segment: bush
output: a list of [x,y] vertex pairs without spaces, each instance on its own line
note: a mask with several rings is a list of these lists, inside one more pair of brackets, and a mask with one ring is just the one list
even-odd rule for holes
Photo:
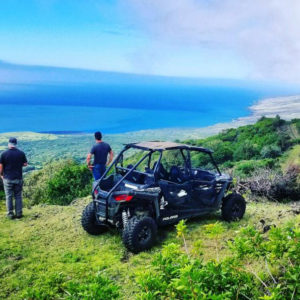
[[262,168],[274,168],[277,162],[273,159],[265,159],[263,160],[255,160],[241,161],[235,164],[234,171],[233,169],[234,176],[245,178],[251,176],[252,173],[256,170]]
[[234,152],[233,157],[235,161],[246,160],[252,159],[256,157],[259,153],[256,146],[249,140],[245,140],[244,143],[243,143],[238,146]]
[[[234,239],[228,241],[231,256],[226,258],[219,262],[211,260],[205,263],[198,257],[192,257],[189,253],[185,243],[184,251],[178,244],[172,243],[165,246],[160,253],[155,256],[148,270],[137,274],[137,281],[141,288],[140,299],[209,299],[213,300],[224,299],[298,299],[300,295],[300,276],[298,263],[300,258],[299,244],[300,232],[299,226],[289,224],[283,227],[270,229],[268,236],[251,226],[243,228]],[[251,263],[263,262],[259,273],[254,273]]]
[[268,145],[263,147],[260,153],[263,158],[275,158],[281,155],[281,148],[279,146],[272,144],[274,145]]
[[84,299],[99,299],[104,300],[119,299],[119,288],[114,282],[100,274],[95,275],[97,276],[91,276],[84,280],[76,281],[70,281],[65,284],[65,290],[68,295],[66,299],[74,300],[79,299],[77,300]]
[[295,166],[290,166],[284,175],[281,171],[266,169],[260,169],[254,172],[252,176],[246,180],[246,184],[254,195],[262,196],[272,201],[278,201],[280,202],[290,200],[299,200],[300,188],[299,184],[297,181],[300,171],[299,167]]
[[209,261],[206,265],[200,259],[191,259],[184,253],[180,249],[179,245],[173,244],[166,245],[162,252],[155,257],[152,264],[153,266],[151,270],[138,274],[137,280],[142,289],[140,299],[233,299],[245,299],[244,297],[240,297],[243,293],[252,297],[254,296],[253,291],[253,283],[250,275],[244,272],[239,271],[236,264],[231,260],[226,260],[221,263],[214,261]]
[[24,196],[28,201],[29,206],[41,203],[64,205],[68,205],[71,201],[77,197],[80,197],[88,195],[91,189],[92,176],[86,165],[81,165],[72,160],[66,160],[46,165],[42,170],[34,171],[26,176],[24,184]]

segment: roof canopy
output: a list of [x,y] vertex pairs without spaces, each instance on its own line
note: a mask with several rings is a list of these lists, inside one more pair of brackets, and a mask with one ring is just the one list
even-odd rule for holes
[[209,149],[184,144],[172,142],[154,141],[147,141],[149,142],[144,142],[127,144],[127,146],[144,150],[152,150],[156,151],[163,150],[182,149],[198,151],[208,153],[212,153],[213,151]]

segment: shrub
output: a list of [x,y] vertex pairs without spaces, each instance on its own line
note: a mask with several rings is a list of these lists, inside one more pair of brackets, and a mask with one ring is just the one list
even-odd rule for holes
[[273,159],[265,159],[263,160],[253,160],[243,161],[236,163],[234,168],[233,172],[235,176],[243,178],[248,177],[256,170],[262,168],[274,168],[276,164],[276,161]]
[[251,177],[247,179],[246,184],[254,195],[263,196],[270,200],[274,201],[297,200],[299,196],[300,192],[300,187],[297,181],[300,171],[299,167],[294,166],[290,166],[284,175],[281,171],[268,169],[260,169],[254,172]]
[[88,195],[90,191],[91,181],[92,179],[90,171],[83,165],[81,165],[72,160],[64,160],[46,165],[42,170],[34,171],[26,176],[24,184],[24,198],[28,199],[28,204],[33,205],[41,203],[64,205],[69,204],[74,198]]
[[48,195],[49,203],[53,204],[57,204],[64,205],[69,204],[73,199],[77,197],[86,196],[90,191],[91,176],[90,172],[86,166],[72,162],[61,169],[48,181],[47,186],[47,191]]
[[234,299],[247,299],[240,295],[245,294],[251,297],[254,296],[253,282],[251,279],[251,275],[239,270],[237,264],[231,260],[226,260],[221,263],[214,261],[210,261],[205,264],[201,260],[190,258],[180,250],[179,246],[175,244],[170,244],[164,247],[163,251],[154,258],[151,270],[138,274],[137,281],[142,288],[140,299]]
[[242,228],[242,229],[239,234],[234,240],[233,242],[229,241],[228,242],[229,248],[240,258],[242,258],[246,256],[246,255],[258,257],[264,255],[265,253],[262,247],[262,243],[264,240],[262,235],[252,226],[247,226],[249,227]]
[[[299,262],[300,260],[300,244],[299,246],[300,230],[299,225],[287,224],[282,227],[272,227],[269,232],[268,238],[264,237],[264,234],[255,229],[251,226],[246,227],[232,242],[229,242],[230,249],[240,258],[244,258],[248,261],[251,257],[256,259],[263,258],[265,271],[269,276],[264,276],[270,279],[264,283],[268,293],[270,296],[261,299],[298,299],[300,296],[300,272]],[[256,278],[259,276],[253,272]]]
[[[300,251],[299,247],[300,230],[298,225],[288,225],[278,228],[271,228],[266,239],[265,234],[250,226],[243,228],[234,239],[228,242],[231,255],[219,262],[211,260],[205,263],[199,258],[192,257],[178,245],[173,243],[164,246],[161,253],[157,254],[154,258],[151,265],[146,272],[137,273],[137,281],[141,288],[140,299],[228,299],[298,299],[300,295],[300,276],[299,269]],[[262,262],[259,274],[252,270],[251,263]],[[209,234],[218,233],[221,227],[217,223],[216,227],[207,228]],[[184,222],[177,229],[181,234]]]
[[268,145],[263,147],[260,153],[263,158],[275,158],[281,155],[281,150],[279,146],[272,144],[274,145]]
[[252,159],[258,155],[259,153],[255,145],[249,140],[245,140],[244,143],[240,144],[236,149],[234,152],[233,157],[235,161],[245,160]]
[[119,288],[114,282],[109,279],[98,273],[96,276],[91,276],[82,281],[83,280],[77,281],[70,281],[65,284],[65,291],[68,295],[65,299],[75,300],[86,299],[99,299],[104,300],[119,299]]
[[214,157],[215,161],[219,164],[223,163],[227,161],[232,161],[233,159],[233,151],[229,145],[224,143],[219,143],[215,149],[213,149],[214,151]]

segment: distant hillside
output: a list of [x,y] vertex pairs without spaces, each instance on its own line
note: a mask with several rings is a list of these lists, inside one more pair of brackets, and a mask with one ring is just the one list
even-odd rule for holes
[[[213,149],[215,152],[214,156],[219,164],[226,168],[236,166],[243,162],[243,160],[253,159],[258,163],[273,163],[288,149],[299,142],[300,122],[298,118],[291,121],[286,121],[276,118],[263,118],[253,125],[242,126],[236,129],[232,128],[223,130],[221,133],[208,137],[210,135],[215,132],[220,131],[219,127],[213,130],[209,128],[191,129],[177,129],[147,130],[122,134],[105,135],[103,139],[110,143],[116,155],[126,143],[149,140],[180,140],[191,144],[204,146]],[[19,140],[19,147],[26,152],[30,163],[30,169],[39,169],[46,163],[60,159],[72,158],[79,162],[84,162],[87,154],[94,142],[94,138],[92,134],[64,134],[60,135],[54,134],[42,134],[30,132],[19,132],[15,133],[4,133],[0,134],[0,152],[7,148],[7,141],[10,136],[16,136]],[[248,143],[249,149],[245,149]]]
[[[216,161],[223,168],[232,168],[239,173],[243,175],[249,174],[258,167],[279,167],[284,154],[294,146],[300,143],[300,119],[294,119],[290,121],[281,120],[279,116],[275,118],[269,118],[263,117],[253,125],[242,126],[235,129],[227,129],[216,135],[203,139],[191,139],[183,141],[189,144],[206,147],[214,150],[214,157]],[[205,157],[198,156],[193,158],[197,163],[204,165],[208,163]]]
[[[19,142],[19,146],[27,155],[29,161],[30,169],[40,169],[44,164],[61,159],[65,159],[72,158],[79,162],[83,162],[85,159],[87,154],[94,143],[94,138],[93,134],[43,134],[31,132],[11,132],[7,133],[0,133],[0,153],[6,149],[9,137],[14,136],[18,138]],[[209,135],[209,131],[205,132],[205,129],[187,129],[173,128],[175,129],[148,130],[118,134],[109,134],[104,136],[104,140],[108,142],[112,147],[112,148],[116,155],[122,148],[125,143],[135,142],[149,140],[174,140],[179,137],[184,139],[192,137],[207,136]]]

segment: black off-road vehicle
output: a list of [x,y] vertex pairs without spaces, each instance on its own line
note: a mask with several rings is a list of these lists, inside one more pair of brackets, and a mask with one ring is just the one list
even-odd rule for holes
[[[92,195],[93,201],[87,205],[82,214],[82,226],[89,233],[95,235],[102,233],[110,226],[114,226],[121,230],[124,244],[131,251],[135,253],[148,249],[154,244],[158,226],[175,223],[180,220],[198,216],[212,212],[221,208],[223,218],[227,221],[237,220],[242,218],[245,212],[246,204],[244,199],[240,194],[232,193],[225,196],[232,182],[232,177],[221,173],[213,158],[211,149],[170,142],[142,142],[138,143],[127,144],[104,174],[98,181],[94,182]],[[132,163],[135,158],[136,162]]]

